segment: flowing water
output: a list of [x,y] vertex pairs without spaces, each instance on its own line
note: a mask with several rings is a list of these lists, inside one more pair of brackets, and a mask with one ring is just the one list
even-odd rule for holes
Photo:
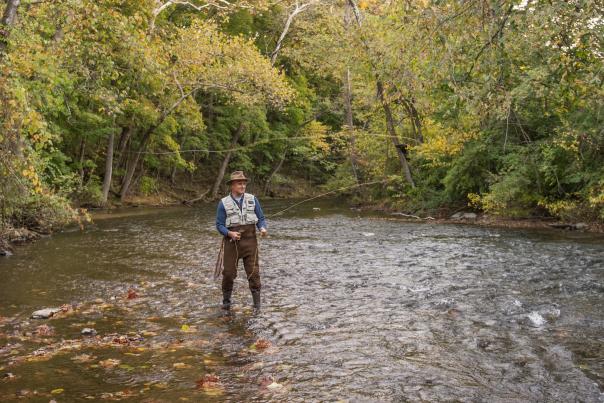
[[[213,226],[215,206],[117,212],[83,229],[64,232],[19,248],[14,256],[0,259],[0,400],[69,401],[100,399],[139,401],[446,401],[493,402],[501,401],[604,402],[604,237],[571,232],[489,229],[472,226],[405,222],[359,213],[326,201],[302,205],[269,220],[271,235],[259,243],[264,307],[258,315],[250,310],[251,299],[242,267],[235,286],[234,307],[229,315],[220,309],[220,285],[211,278],[220,241]],[[28,319],[34,310],[64,305],[64,310],[50,319]],[[289,202],[266,202],[266,214],[283,209]],[[95,328],[97,336],[81,335],[82,328]]]

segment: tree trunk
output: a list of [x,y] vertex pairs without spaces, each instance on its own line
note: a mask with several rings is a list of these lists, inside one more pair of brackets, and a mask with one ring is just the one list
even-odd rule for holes
[[424,141],[422,130],[421,120],[418,112],[412,100],[407,99],[403,99],[403,103],[411,119],[412,126],[415,136],[417,140],[421,145]]
[[[175,181],[177,170],[177,166],[175,163],[174,166],[172,168],[170,176],[170,181],[172,185],[175,185]],[[183,135],[180,142],[179,143],[179,150],[182,150],[185,143],[188,137],[186,134],[184,135]]]
[[194,94],[197,89],[195,89],[183,95],[173,104],[166,110],[162,114],[156,123],[147,129],[143,134],[139,148],[135,155],[133,160],[128,167],[122,186],[120,193],[120,199],[124,201],[130,186],[137,166],[141,156],[145,151],[152,134],[165,120],[186,98]]
[[[372,61],[371,64],[376,80],[376,84],[378,96],[382,105],[386,118],[387,128],[389,135],[396,149],[405,177],[411,186],[415,188],[415,186],[406,157],[401,148],[401,145],[396,133],[392,112],[390,106],[385,97],[383,83]],[[348,3],[352,9],[359,27],[362,27],[362,17],[359,9],[355,1],[356,0],[348,0]],[[368,49],[369,47],[366,40],[361,38],[365,48]]]
[[109,190],[111,185],[113,165],[113,160],[114,138],[114,131],[111,131],[108,141],[106,158],[105,171],[102,190],[102,197],[101,201],[104,206],[107,203]]
[[10,28],[14,25],[17,15],[17,11],[20,4],[20,0],[7,0],[6,4],[1,22],[2,26],[7,29],[4,31],[0,31],[0,36],[3,38],[0,38],[0,60],[8,45],[8,37]]
[[406,157],[401,148],[400,142],[396,134],[392,112],[389,104],[385,98],[383,85],[382,81],[378,79],[376,84],[377,86],[377,92],[385,114],[387,127],[388,132],[397,152],[402,168],[404,174],[411,187],[415,187],[415,186]]
[[[229,150],[225,155],[218,173],[216,180],[212,189],[212,193],[211,194],[214,199],[218,197],[218,193],[220,189],[220,186],[222,182],[232,154],[231,150]],[[242,133],[245,125],[241,123],[236,131],[231,143],[230,149],[234,148],[236,146],[239,139]]]
[[86,139],[82,138],[80,143],[79,154],[79,170],[80,182],[80,186],[83,186],[84,182],[84,166],[85,146],[85,140]]
[[281,168],[285,160],[287,155],[288,149],[286,148],[281,159],[280,160],[278,164],[269,176],[265,184],[263,194],[266,195],[268,194],[270,186],[270,184],[273,178]]
[[133,130],[131,126],[122,128],[122,132],[120,136],[120,140],[118,146],[118,160],[116,166],[119,169],[125,162],[127,157],[125,152]]
[[359,181],[358,168],[356,155],[355,142],[354,127],[352,105],[352,86],[351,79],[350,68],[347,67],[345,83],[344,90],[344,97],[346,112],[346,121],[347,129],[349,133],[350,137],[350,157],[351,165],[355,179],[355,180],[358,185]]
[[146,130],[143,136],[139,147],[135,154],[133,159],[129,161],[128,167],[125,175],[120,193],[120,199],[124,201],[129,189],[141,156],[145,151],[151,136],[154,130],[158,127],[160,123],[159,123]]
[[121,201],[124,201],[126,196],[128,193],[133,178],[140,159],[141,154],[145,151],[150,135],[144,136],[138,149],[135,153],[133,159],[129,161],[127,170],[125,175],[120,193],[120,197]]

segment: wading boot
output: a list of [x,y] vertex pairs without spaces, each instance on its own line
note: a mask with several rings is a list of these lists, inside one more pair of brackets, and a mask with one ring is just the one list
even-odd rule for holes
[[256,290],[252,291],[253,304],[254,310],[259,311],[261,307],[261,303],[260,290]]
[[229,310],[231,306],[231,297],[232,291],[223,291],[223,298],[222,309]]

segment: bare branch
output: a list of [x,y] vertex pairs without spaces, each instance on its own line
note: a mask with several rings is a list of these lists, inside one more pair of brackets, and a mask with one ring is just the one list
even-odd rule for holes
[[150,23],[150,31],[154,30],[156,18],[167,8],[173,5],[181,5],[186,6],[192,8],[197,11],[201,11],[205,9],[212,8],[220,9],[224,10],[236,6],[242,8],[247,8],[247,6],[239,4],[237,5],[226,0],[209,1],[202,5],[197,5],[189,1],[183,0],[168,0],[164,2],[158,0],[156,1],[157,7],[152,11],[153,17]]
[[275,48],[271,54],[271,64],[274,65],[279,52],[282,46],[282,43],[286,36],[295,17],[311,5],[315,4],[320,0],[312,0],[307,3],[301,5],[296,1],[295,7],[292,12],[288,16],[284,28],[278,40]]

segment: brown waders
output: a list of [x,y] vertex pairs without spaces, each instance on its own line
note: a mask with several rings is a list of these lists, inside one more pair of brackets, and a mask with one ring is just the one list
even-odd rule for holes
[[258,242],[256,236],[256,228],[254,224],[230,227],[229,231],[239,232],[241,236],[240,240],[235,241],[225,236],[224,242],[223,277],[222,281],[223,305],[224,309],[230,309],[231,297],[234,281],[237,276],[237,271],[239,259],[242,259],[252,295],[255,309],[260,309],[260,291],[261,287],[258,258]]

